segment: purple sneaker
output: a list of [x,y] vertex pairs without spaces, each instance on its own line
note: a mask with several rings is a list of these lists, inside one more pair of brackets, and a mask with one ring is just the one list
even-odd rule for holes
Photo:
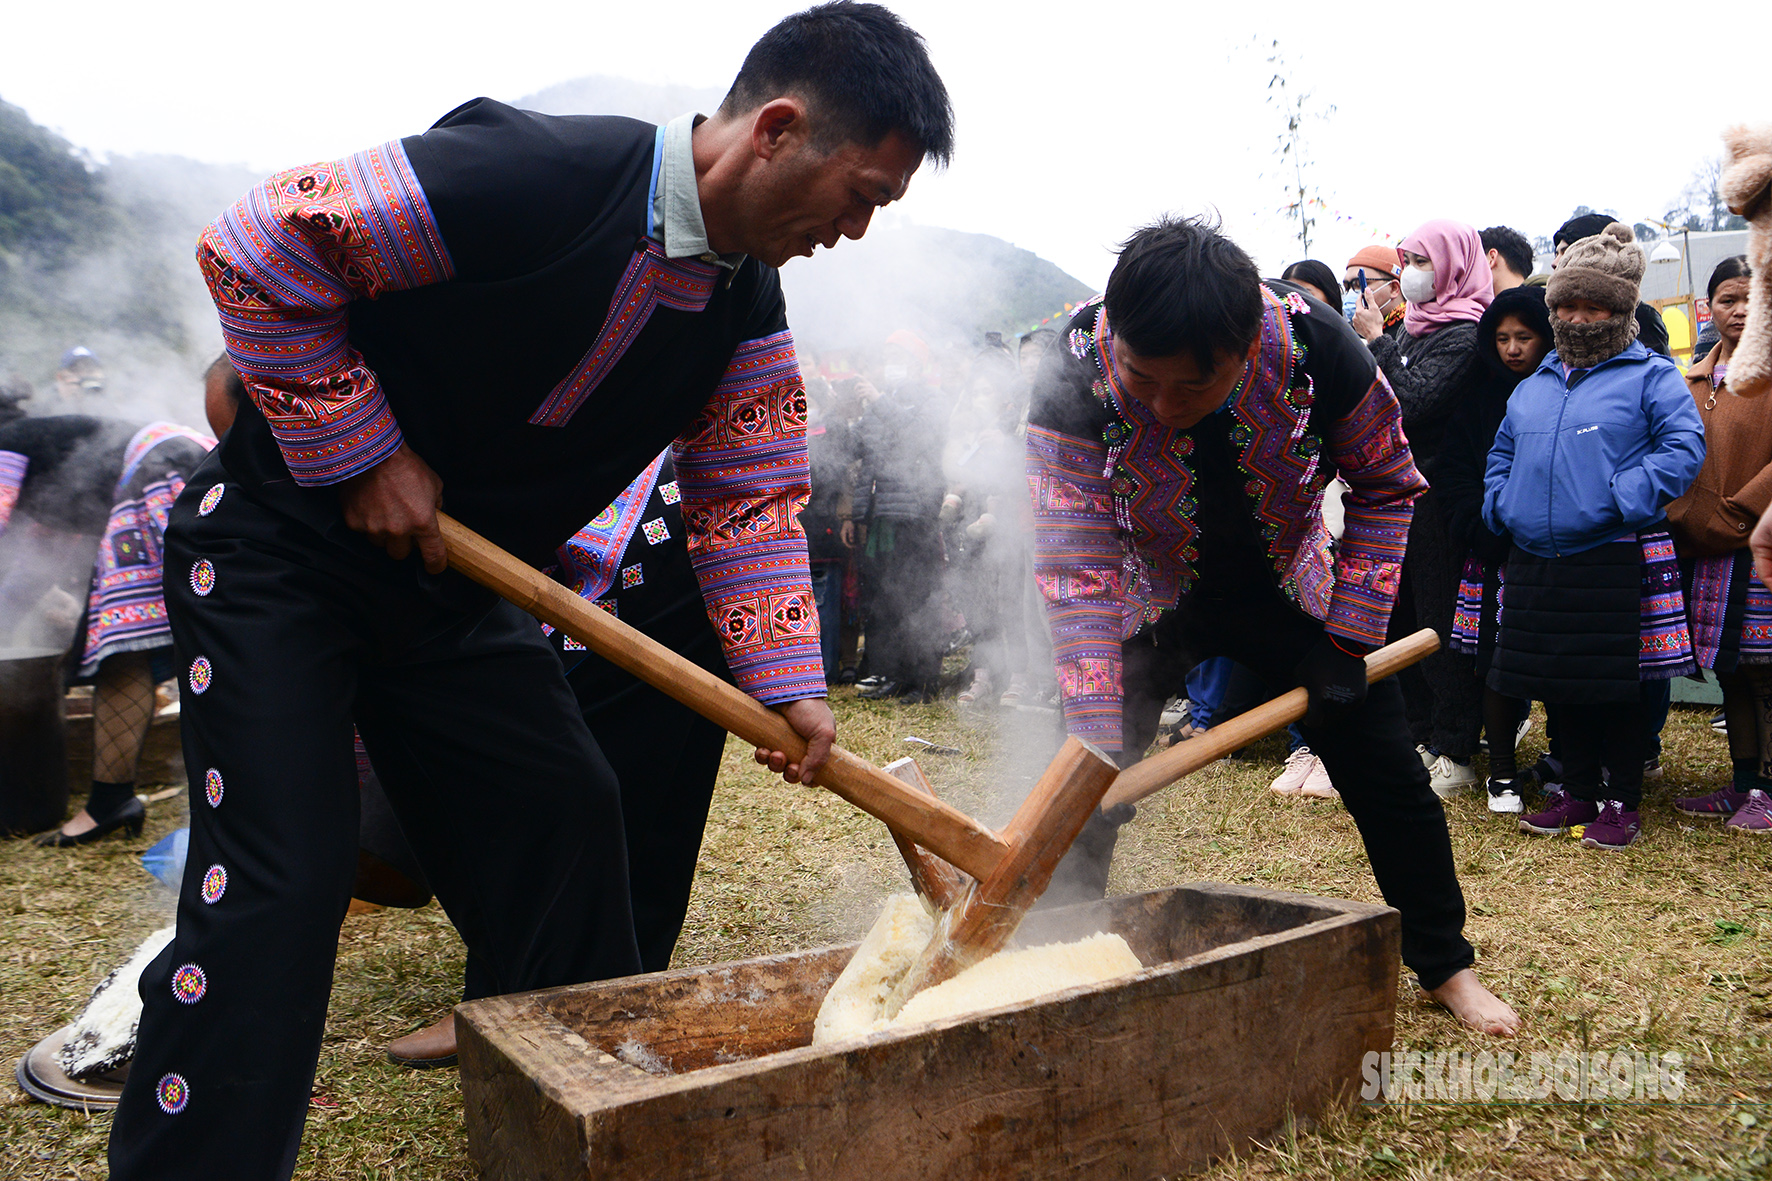
[[1612,850],[1621,850],[1633,843],[1641,833],[1640,813],[1634,810],[1625,810],[1618,800],[1601,801],[1597,817],[1586,824],[1581,840],[1582,847]]
[[1749,802],[1751,791],[1738,791],[1732,784],[1702,797],[1679,798],[1675,802],[1676,809],[1683,814],[1701,817],[1724,817],[1731,816],[1742,809]]
[[1772,796],[1755,787],[1749,791],[1745,803],[1726,823],[1725,827],[1731,830],[1758,833],[1772,832]]
[[1599,808],[1594,802],[1580,799],[1566,792],[1559,792],[1549,797],[1549,807],[1542,811],[1522,817],[1519,823],[1520,832],[1530,835],[1559,835],[1572,826],[1588,824],[1598,816]]

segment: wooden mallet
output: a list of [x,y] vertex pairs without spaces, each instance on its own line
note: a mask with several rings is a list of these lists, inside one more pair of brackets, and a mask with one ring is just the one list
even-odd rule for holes
[[[792,761],[804,756],[806,741],[776,712],[595,606],[442,512],[438,521],[452,567],[587,646],[591,650],[757,747],[786,752]],[[835,746],[815,782],[884,822],[898,839],[911,841],[982,882],[1026,852],[1015,844],[1035,839],[1047,845],[1061,836],[1067,848],[1115,773],[1112,761],[1098,755],[1093,770],[1073,759],[1074,773],[1083,783],[1067,787],[1088,805],[1070,832],[1071,811],[1049,818],[1049,823],[1013,824],[1001,836],[935,797],[925,786],[890,775],[843,748]],[[1053,798],[1070,798],[1067,792],[1052,788]]]
[[[1300,688],[1123,773],[1102,751],[1071,737],[1000,835],[938,799],[911,760],[900,760],[891,774],[836,746],[815,782],[886,823],[904,853],[917,889],[943,910],[936,937],[900,989],[894,1011],[904,998],[1001,949],[1048,884],[1055,868],[1098,806],[1138,799],[1257,738],[1303,717],[1307,697]],[[443,513],[437,515],[451,566],[587,646],[591,650],[754,745],[803,758],[806,743],[779,714],[603,611]],[[1388,675],[1433,651],[1439,641],[1429,630],[1368,656],[1369,677]],[[920,852],[917,845],[947,862],[943,866]]]
[[[1253,742],[1303,718],[1309,702],[1306,690],[1297,688],[1118,773],[1104,793],[1095,791],[1085,752],[1103,755],[1072,738],[1003,833],[1012,850],[992,878],[966,884],[954,899],[950,882],[938,879],[935,888],[947,893],[934,938],[895,989],[885,1008],[891,1017],[917,992],[942,982],[1002,948],[1049,883],[1054,870],[1094,809],[1138,801]],[[1437,651],[1440,639],[1432,629],[1424,629],[1366,656],[1368,681],[1381,680]],[[1063,834],[1063,844],[1047,843],[1047,838]],[[913,882],[919,879],[919,867],[912,862]]]

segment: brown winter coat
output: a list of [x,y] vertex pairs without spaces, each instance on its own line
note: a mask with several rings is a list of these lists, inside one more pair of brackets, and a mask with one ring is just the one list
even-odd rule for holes
[[1667,515],[1680,557],[1698,557],[1725,554],[1746,546],[1753,527],[1772,499],[1772,400],[1742,398],[1730,393],[1726,382],[1713,390],[1711,375],[1721,353],[1720,344],[1685,374],[1705,428],[1706,452],[1702,468],[1688,492],[1667,506]]

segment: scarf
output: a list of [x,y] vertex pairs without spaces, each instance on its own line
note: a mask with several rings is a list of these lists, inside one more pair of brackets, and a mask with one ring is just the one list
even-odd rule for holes
[[1410,336],[1422,337],[1450,324],[1477,321],[1494,297],[1492,279],[1477,230],[1458,222],[1442,219],[1425,223],[1402,242],[1402,250],[1429,258],[1434,270],[1435,298],[1430,302],[1408,304],[1404,326]]
[[1551,328],[1558,358],[1568,369],[1590,369],[1616,356],[1625,350],[1637,336],[1638,325],[1634,315],[1615,314],[1608,319],[1587,323],[1566,321],[1552,315]]

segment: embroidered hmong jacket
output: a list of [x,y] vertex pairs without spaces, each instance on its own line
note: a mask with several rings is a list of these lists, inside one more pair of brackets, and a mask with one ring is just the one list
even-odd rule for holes
[[738,684],[766,703],[825,694],[803,535],[796,516],[807,495],[804,397],[776,271],[748,257],[732,271],[700,258],[668,259],[652,228],[651,207],[661,161],[662,129],[626,118],[540,116],[479,98],[448,114],[427,133],[270,177],[205,230],[197,251],[232,357],[258,410],[245,412],[222,446],[222,465],[262,500],[327,532],[341,524],[332,485],[372,466],[405,442],[443,478],[445,509],[525,560],[541,567],[667,446],[676,443],[689,552]]
[[[680,490],[671,449],[665,450],[614,501],[559,548],[552,576],[572,591],[724,680],[733,680],[703,604],[703,593],[687,552]],[[541,628],[560,653],[581,707],[636,691],[636,679],[606,661],[583,664],[586,647],[545,624]]]
[[[1080,308],[1069,324],[1066,345],[1049,353],[1037,379],[1028,431],[1028,473],[1034,508],[1036,578],[1046,599],[1067,730],[1108,749],[1120,748],[1122,643],[1216,574],[1199,566],[1202,547],[1220,539],[1202,537],[1192,457],[1209,424],[1227,434],[1243,483],[1240,496],[1266,558],[1266,574],[1289,602],[1325,623],[1328,632],[1364,649],[1382,644],[1395,596],[1415,498],[1425,489],[1403,433],[1398,404],[1367,352],[1341,318],[1317,314],[1289,284],[1268,283],[1258,355],[1223,410],[1188,431],[1165,427],[1118,386],[1106,309],[1096,300]],[[1338,473],[1346,480],[1345,532],[1335,552],[1321,516],[1322,489]]]

